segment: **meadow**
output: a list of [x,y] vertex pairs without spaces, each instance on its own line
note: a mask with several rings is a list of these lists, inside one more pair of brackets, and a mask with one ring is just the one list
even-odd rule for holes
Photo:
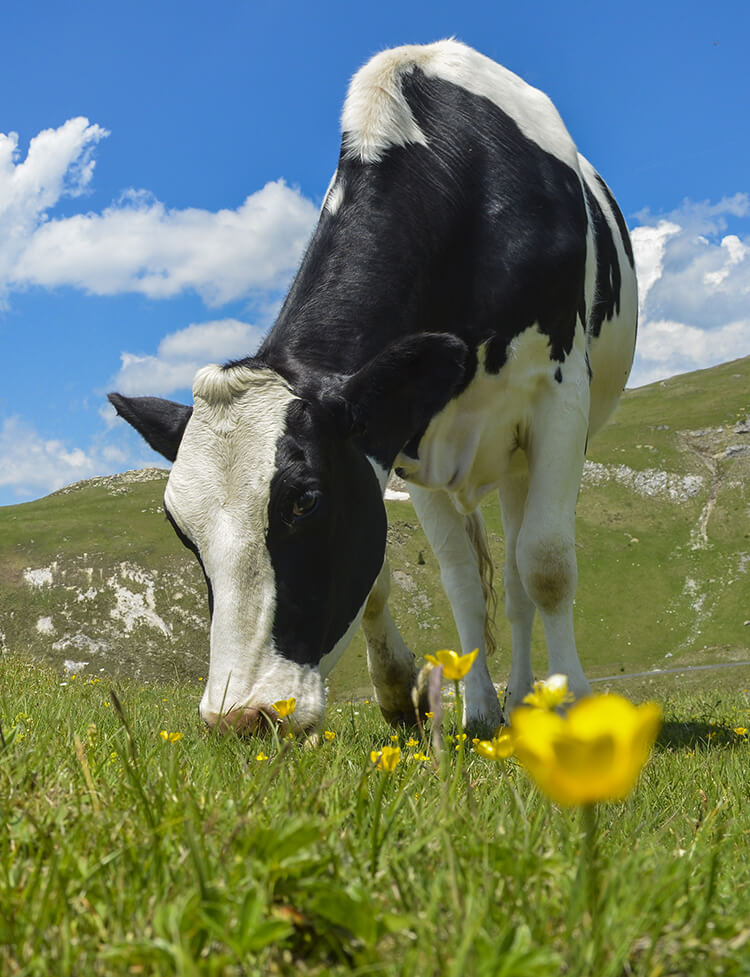
[[[210,734],[197,719],[200,681],[157,685],[70,675],[6,654],[0,695],[0,974],[38,977],[73,975],[439,975],[445,977],[545,977],[558,974],[602,977],[750,975],[750,743],[750,691],[726,675],[721,692],[662,685],[665,726],[636,788],[625,802],[599,804],[595,913],[581,876],[584,828],[580,809],[556,806],[543,797],[515,761],[488,761],[455,736],[451,691],[445,688],[444,744],[438,756],[418,729],[393,732],[370,701],[332,700],[320,744]],[[374,768],[370,752],[388,745],[401,747],[401,760],[391,773]]]

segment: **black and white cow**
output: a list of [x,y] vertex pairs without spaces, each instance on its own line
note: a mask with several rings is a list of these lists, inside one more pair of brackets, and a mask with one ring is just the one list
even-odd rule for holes
[[342,150],[316,229],[278,319],[254,356],[222,366],[208,365],[195,375],[193,408],[158,399],[109,396],[117,411],[174,464],[165,491],[165,509],[177,533],[203,564],[211,601],[210,667],[200,712],[205,721],[252,729],[274,700],[296,696],[298,727],[315,729],[324,712],[324,679],[362,623],[375,695],[385,715],[394,721],[413,712],[410,698],[416,667],[388,612],[389,572],[385,561],[386,515],[382,499],[388,474],[394,467],[410,482],[413,504],[439,562],[464,651],[480,650],[465,683],[465,719],[471,729],[494,730],[503,716],[485,661],[486,608],[478,557],[482,535],[478,503],[498,489],[506,538],[505,599],[514,642],[507,704],[517,704],[531,687],[530,640],[535,609],[543,618],[551,672],[565,673],[576,695],[589,692],[575,646],[572,612],[577,576],[573,521],[587,441],[607,420],[627,381],[634,350],[637,304],[633,256],[626,226],[608,187],[577,150],[550,99],[499,65],[454,40],[381,52],[354,76],[342,114]]

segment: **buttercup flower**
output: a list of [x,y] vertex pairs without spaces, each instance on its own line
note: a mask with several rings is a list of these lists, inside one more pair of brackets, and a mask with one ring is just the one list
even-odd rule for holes
[[563,674],[553,674],[546,679],[535,682],[531,693],[525,697],[522,702],[537,708],[552,710],[561,705],[573,702],[575,697],[568,691],[567,676]]
[[749,730],[744,727],[739,726],[734,728],[735,734],[739,736],[745,736]]
[[382,750],[376,751],[371,751],[370,757],[371,761],[378,769],[389,773],[393,771],[401,759],[401,752],[400,747],[395,747],[385,746]]
[[474,741],[474,747],[475,751],[485,758],[497,761],[506,759],[512,755],[513,751],[513,738],[509,729],[503,727],[492,740],[478,740]]
[[658,735],[662,720],[661,708],[655,702],[636,706],[621,696],[612,694],[588,697],[575,704],[564,718],[554,712],[537,708],[519,708],[514,711],[511,725],[514,753],[541,789],[553,800],[563,805],[584,804],[607,800],[622,800],[630,793]]
[[258,762],[262,762],[268,759],[268,755],[262,752],[260,752],[260,753],[256,755],[256,761]]
[[163,740],[173,743],[181,739],[184,734],[180,732],[169,732],[166,730],[161,730],[160,735]]
[[334,740],[336,735],[335,731],[325,730],[324,735],[325,739],[330,742]]
[[292,714],[296,708],[296,697],[289,697],[291,698],[275,701],[277,702],[272,703],[272,707],[277,713],[280,718],[284,718]]
[[408,747],[414,747],[419,746],[419,741],[417,740],[412,736],[411,736],[405,745]]
[[425,655],[426,660],[434,666],[442,665],[444,678],[453,681],[459,681],[467,675],[477,656],[479,649],[475,649],[472,653],[460,656],[454,650],[441,650],[432,655]]

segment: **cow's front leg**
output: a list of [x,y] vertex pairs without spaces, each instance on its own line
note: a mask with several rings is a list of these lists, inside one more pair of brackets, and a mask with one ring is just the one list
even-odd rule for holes
[[402,638],[391,616],[387,603],[390,592],[391,580],[390,568],[386,558],[370,594],[365,608],[362,625],[366,640],[368,667],[376,700],[385,719],[393,725],[411,724],[415,722],[415,709],[411,696],[412,688],[416,685],[417,670],[414,656]]
[[410,490],[415,509],[440,566],[442,584],[450,602],[464,654],[479,650],[476,660],[464,681],[464,725],[468,732],[485,737],[493,735],[503,720],[502,710],[487,667],[485,637],[487,610],[477,555],[467,530],[467,517],[458,512],[448,494],[441,490],[429,490],[410,485]]

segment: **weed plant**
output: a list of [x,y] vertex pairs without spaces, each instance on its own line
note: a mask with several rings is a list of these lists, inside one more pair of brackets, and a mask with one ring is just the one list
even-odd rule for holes
[[[0,973],[9,977],[144,975],[419,975],[423,977],[546,977],[560,974],[587,977],[750,975],[750,746],[750,695],[746,689],[718,696],[676,693],[664,704],[667,722],[655,751],[628,801],[598,806],[601,946],[593,947],[578,867],[585,833],[578,810],[557,807],[544,799],[513,760],[496,762],[476,754],[456,729],[438,757],[430,751],[429,730],[393,732],[370,701],[331,704],[320,743],[212,735],[198,722],[196,686],[116,684],[89,678],[70,678],[7,656],[0,661]],[[379,770],[370,753],[399,746],[401,761]],[[450,735],[452,695],[445,697],[444,722]]]

